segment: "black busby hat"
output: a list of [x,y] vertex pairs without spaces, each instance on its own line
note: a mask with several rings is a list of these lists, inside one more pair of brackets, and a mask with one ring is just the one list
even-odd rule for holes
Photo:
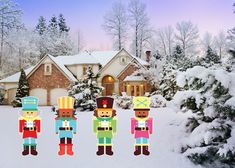
[[114,99],[110,97],[100,97],[96,99],[97,107],[98,108],[113,108],[113,103]]

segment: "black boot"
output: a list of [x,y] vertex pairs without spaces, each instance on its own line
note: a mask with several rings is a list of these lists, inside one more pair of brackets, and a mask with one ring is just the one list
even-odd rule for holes
[[148,146],[143,146],[143,154],[145,155],[149,155],[150,153],[148,150]]
[[29,146],[27,145],[28,146],[24,145],[23,148],[24,149],[22,153],[23,156],[24,154],[24,156],[29,154]]
[[106,146],[106,154],[111,156],[112,154],[113,156],[112,146]]
[[104,146],[98,146],[98,151],[95,153],[99,156],[104,154]]
[[35,146],[31,146],[31,154],[33,155],[37,155],[38,153],[36,150],[36,144]]
[[135,146],[135,150],[134,155],[140,155],[141,153],[141,146]]

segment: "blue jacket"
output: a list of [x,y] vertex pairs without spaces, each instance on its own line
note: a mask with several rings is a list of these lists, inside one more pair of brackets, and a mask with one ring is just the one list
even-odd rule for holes
[[[60,118],[56,118],[55,127],[55,131],[59,133],[59,138],[73,138],[73,133],[76,133],[77,129],[77,122],[76,120],[78,119],[74,118],[62,118],[58,117]],[[61,127],[62,128],[66,127],[65,125],[67,125],[67,127],[73,127],[72,128],[72,130],[62,130],[58,129]]]

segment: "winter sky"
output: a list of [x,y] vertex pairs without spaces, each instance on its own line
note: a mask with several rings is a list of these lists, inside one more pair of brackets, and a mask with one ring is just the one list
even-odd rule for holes
[[[23,22],[28,26],[34,28],[40,15],[42,15],[49,20],[52,15],[59,15],[59,13],[63,13],[70,27],[73,38],[76,39],[77,33],[80,30],[82,37],[86,49],[90,49],[105,50],[112,49],[111,38],[107,35],[105,33],[101,26],[103,22],[103,17],[106,12],[111,9],[112,3],[116,0],[30,0],[15,0],[23,11]],[[233,9],[232,5],[235,1],[233,0],[140,0],[146,4],[148,14],[152,25],[155,29],[169,25],[175,25],[179,21],[186,21],[190,20],[198,26],[201,35],[208,31],[213,34],[217,34],[221,30],[227,30],[235,26],[235,14],[233,14]],[[127,4],[129,0],[122,0],[122,2]]]

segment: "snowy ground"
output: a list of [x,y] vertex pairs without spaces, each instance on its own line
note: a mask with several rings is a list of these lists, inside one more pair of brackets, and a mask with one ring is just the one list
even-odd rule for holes
[[33,156],[22,156],[22,140],[20,135],[18,132],[18,111],[19,109],[8,106],[0,106],[0,126],[1,130],[0,143],[0,168],[13,168],[17,167],[22,168],[27,168],[31,167],[38,168],[56,167],[83,168],[100,167],[104,168],[108,167],[117,168],[136,168],[140,167],[155,168],[191,168],[200,167],[194,165],[188,160],[181,155],[173,151],[174,142],[178,141],[180,137],[180,130],[173,124],[180,115],[176,115],[170,108],[155,109],[151,109],[150,115],[154,118],[154,132],[151,137],[150,156],[133,156],[134,145],[134,139],[130,132],[130,119],[133,115],[132,110],[125,110],[117,109],[118,125],[117,135],[114,138],[114,156],[107,156],[105,155],[100,157],[96,155],[96,138],[92,131],[92,112],[82,112],[77,114],[78,122],[78,132],[75,136],[74,141],[74,150],[75,154],[73,157],[65,156],[61,157],[57,155],[58,149],[58,138],[54,131],[54,113],[50,113],[50,107],[40,107],[41,112],[40,115],[42,119],[42,132],[38,140],[38,149],[39,155],[35,157]]

